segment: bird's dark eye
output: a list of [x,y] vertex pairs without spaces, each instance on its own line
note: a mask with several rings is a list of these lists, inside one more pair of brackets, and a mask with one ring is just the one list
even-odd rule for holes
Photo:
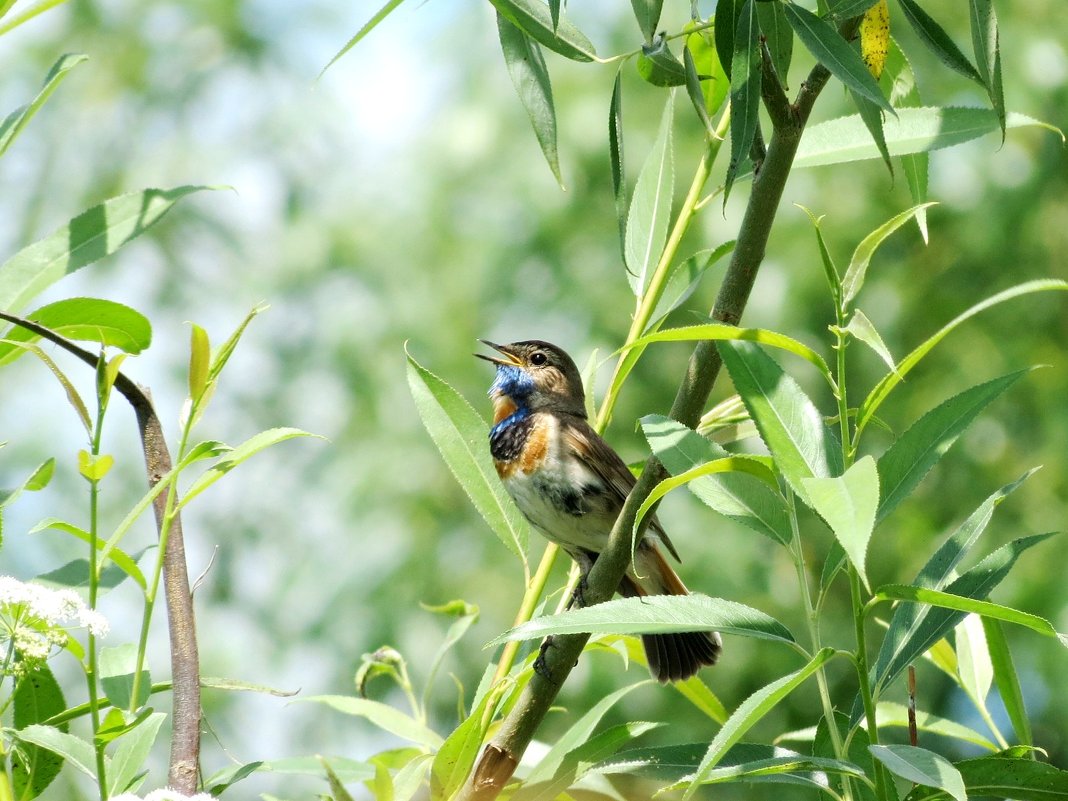
[[529,358],[530,363],[536,366],[541,366],[547,363],[547,356],[543,352],[535,351]]

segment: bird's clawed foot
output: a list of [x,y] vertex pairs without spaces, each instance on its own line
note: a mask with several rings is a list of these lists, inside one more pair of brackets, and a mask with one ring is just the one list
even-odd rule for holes
[[550,635],[545,638],[542,642],[539,649],[539,653],[532,666],[535,673],[548,681],[553,682],[550,670],[545,660],[546,654],[550,648],[555,647],[554,638]]

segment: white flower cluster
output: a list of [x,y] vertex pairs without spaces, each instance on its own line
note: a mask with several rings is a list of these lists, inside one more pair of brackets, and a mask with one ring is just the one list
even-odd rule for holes
[[164,788],[149,792],[143,799],[139,796],[132,793],[124,793],[118,796],[111,797],[108,801],[215,801],[214,797],[207,793],[198,793],[192,796],[188,796],[170,788]]
[[67,641],[67,627],[84,627],[97,636],[105,636],[109,629],[108,621],[98,612],[87,607],[74,590],[56,590],[40,585],[21,581],[9,576],[0,576],[0,646],[5,652],[13,648],[22,662],[32,662],[46,659],[54,647],[62,647]]

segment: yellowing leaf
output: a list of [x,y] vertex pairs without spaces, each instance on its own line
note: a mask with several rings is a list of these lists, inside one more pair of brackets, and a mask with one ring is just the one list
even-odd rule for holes
[[880,77],[887,59],[890,37],[890,26],[887,0],[881,0],[866,11],[861,22],[859,33],[862,59],[875,79]]

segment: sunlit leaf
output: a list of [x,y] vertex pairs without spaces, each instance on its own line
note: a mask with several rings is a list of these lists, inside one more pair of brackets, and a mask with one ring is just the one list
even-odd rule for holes
[[323,704],[345,714],[364,718],[377,727],[401,738],[437,750],[444,742],[440,736],[412,717],[389,705],[376,701],[341,695],[322,695],[297,698],[293,701]]
[[937,204],[933,202],[918,205],[899,213],[866,236],[857,246],[851,258],[850,263],[842,280],[843,300],[847,304],[855,299],[864,283],[867,269],[874,254],[888,237],[921,211],[929,207]]
[[687,84],[686,68],[671,51],[666,37],[658,35],[650,44],[643,45],[636,61],[636,65],[638,72],[644,80],[653,85],[661,87],[673,87]]
[[626,252],[627,196],[624,163],[624,147],[622,117],[622,64],[615,76],[609,112],[609,144],[613,190],[620,244],[620,252],[625,264]]
[[[706,29],[694,31],[687,36],[685,42],[686,49],[691,54],[696,72],[700,79],[705,108],[708,115],[714,115],[721,109],[729,91],[730,83],[717,51],[712,30]],[[689,30],[694,23],[690,22],[683,30]]]
[[79,737],[62,731],[56,727],[37,724],[32,724],[10,733],[16,740],[38,746],[60,756],[77,769],[92,778],[96,776],[94,751],[92,745]]
[[857,339],[867,345],[880,357],[890,370],[896,369],[896,362],[874,325],[866,315],[859,308],[854,310],[845,329]]
[[887,58],[890,39],[890,31],[889,12],[887,0],[879,0],[864,12],[859,31],[861,56],[865,65],[876,80],[880,78]]
[[1003,140],[1005,135],[1006,121],[1006,113],[1003,89],[999,33],[997,19],[992,0],[970,0],[970,18],[973,47],[979,75],[989,95],[992,107],[999,119]]
[[399,6],[402,0],[388,0],[381,9],[366,23],[360,29],[331,59],[320,72],[319,78],[335,63],[350,50],[394,10]]
[[[92,298],[70,298],[51,303],[26,315],[27,319],[40,324],[69,339],[95,342],[119,348],[128,353],[138,354],[151,345],[151,325],[146,317],[130,307],[112,301]],[[0,341],[0,365],[9,363],[26,352],[12,343],[37,341],[40,336],[21,326],[14,326],[2,336],[7,342]]]
[[[15,729],[24,729],[29,726],[42,723],[51,717],[64,711],[67,707],[61,688],[47,664],[41,664],[18,679],[10,699],[13,704],[13,724]],[[47,748],[32,744],[11,752],[11,779],[16,798],[35,798],[45,790],[59,774],[63,764],[63,756]],[[56,731],[67,732],[68,726],[64,723],[56,727]]]
[[841,477],[811,477],[802,479],[813,509],[825,520],[866,584],[866,553],[874,526],[880,493],[879,480],[875,462],[870,456],[865,456],[850,467]]
[[[67,75],[71,69],[89,58],[83,54],[65,54],[56,61],[47,74],[42,88],[30,103],[14,110],[0,123],[0,156],[3,156],[14,141]],[[0,308],[7,308],[4,304],[0,302]]]
[[[997,751],[997,746],[986,737],[963,725],[951,720],[917,709],[915,713],[917,730],[951,738],[976,745],[992,752]],[[877,726],[881,729],[886,727],[909,728],[909,711],[906,706],[898,703],[881,701],[877,704],[876,711]],[[862,720],[862,726],[867,724]]]
[[448,799],[461,786],[471,769],[485,737],[486,729],[486,706],[494,700],[495,696],[487,694],[464,721],[450,734],[437,751],[430,768],[430,780],[431,796],[436,799]]
[[138,777],[143,775],[145,762],[157,737],[162,724],[167,717],[166,713],[156,712],[148,715],[134,728],[122,736],[112,758],[111,770],[106,774],[111,794],[116,795],[132,790],[139,783]]
[[636,296],[641,297],[664,248],[670,224],[674,175],[672,145],[673,95],[669,95],[661,120],[657,137],[639,175],[629,206],[625,236],[625,251],[628,279]]
[[647,42],[651,42],[654,37],[660,18],[664,0],[631,0],[631,4],[640,29]]
[[[1055,766],[1026,757],[1015,756],[1009,751],[1000,754],[964,760],[956,763],[954,767],[959,771],[969,796],[985,798],[1010,798],[1019,801],[1058,801],[1068,798],[1068,772]],[[942,799],[948,797],[945,791],[930,787],[920,786],[908,794],[903,801],[933,801],[937,798]]]
[[1031,745],[1033,741],[1030,719],[1027,712],[1020,683],[1010,650],[1000,622],[985,616],[982,620],[989,654],[994,672],[994,679],[1000,696],[1019,742],[1024,745]]
[[497,11],[512,23],[542,45],[559,54],[572,60],[584,62],[595,60],[596,54],[594,46],[582,32],[566,19],[562,17],[554,25],[551,12],[547,4],[541,0],[490,0]]
[[928,750],[908,745],[870,745],[869,749],[873,756],[896,775],[913,782],[942,789],[958,801],[967,801],[967,794],[962,777],[957,769],[942,757]]

